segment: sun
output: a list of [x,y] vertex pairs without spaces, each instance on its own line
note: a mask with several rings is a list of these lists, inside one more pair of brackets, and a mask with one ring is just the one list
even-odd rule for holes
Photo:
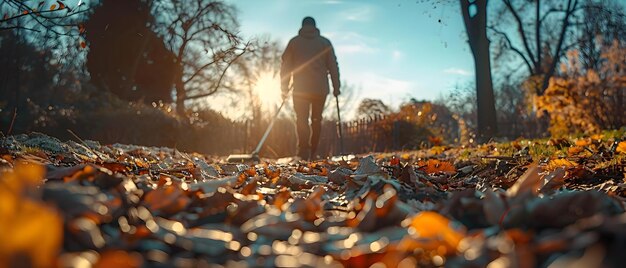
[[270,72],[266,72],[261,74],[256,81],[254,88],[254,92],[259,98],[261,102],[262,109],[266,110],[274,108],[281,103],[282,99],[281,100],[280,80],[278,76]]

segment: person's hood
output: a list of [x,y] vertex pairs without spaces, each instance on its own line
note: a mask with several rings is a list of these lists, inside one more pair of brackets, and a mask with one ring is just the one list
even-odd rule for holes
[[305,25],[300,29],[298,35],[307,38],[312,38],[316,37],[320,35],[320,31],[315,26]]

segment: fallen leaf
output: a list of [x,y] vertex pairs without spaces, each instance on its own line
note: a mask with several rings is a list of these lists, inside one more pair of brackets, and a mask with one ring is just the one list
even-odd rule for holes
[[578,166],[578,164],[566,159],[554,159],[549,161],[545,168],[547,170],[554,170],[557,168],[569,168]]
[[539,174],[540,169],[536,163],[532,163],[528,168],[524,174],[518,179],[512,187],[507,190],[507,196],[512,197],[518,196],[525,192],[528,192],[534,195],[537,193],[541,184],[541,177]]
[[621,141],[623,142],[618,143],[616,150],[616,152],[626,154],[626,141]]
[[459,228],[453,228],[452,222],[445,217],[435,212],[430,211],[422,212],[407,220],[407,225],[409,236],[406,237],[399,243],[398,248],[405,251],[412,252],[416,249],[433,250],[437,250],[441,255],[454,254],[459,244],[465,235],[463,230]]
[[99,260],[94,266],[94,268],[106,268],[110,267],[123,268],[138,268],[142,266],[143,261],[141,255],[137,253],[130,253],[125,251],[119,250],[115,250],[113,251],[106,251],[101,255]]
[[43,167],[34,164],[17,162],[15,170],[0,174],[0,217],[0,236],[3,240],[0,244],[0,263],[7,265],[21,266],[30,264],[34,267],[45,267],[53,263],[60,249],[63,235],[63,224],[62,219],[54,209],[33,198],[33,193],[37,192],[36,188],[43,176]]
[[161,188],[158,188],[147,193],[144,199],[144,202],[147,208],[154,213],[161,211],[167,214],[174,214],[185,209],[190,202],[189,196],[188,198],[182,189],[176,185],[172,185],[168,186],[165,186]]
[[583,147],[577,146],[573,146],[569,148],[568,149],[568,155],[575,155],[583,151],[584,149]]
[[453,164],[449,163],[451,162],[436,160],[438,159],[430,159],[426,161],[419,161],[418,164],[420,167],[420,169],[428,174],[441,173],[454,174],[456,173],[456,169]]

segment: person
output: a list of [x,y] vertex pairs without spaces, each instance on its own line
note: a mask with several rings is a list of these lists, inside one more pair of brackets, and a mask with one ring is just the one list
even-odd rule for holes
[[315,21],[312,17],[305,17],[302,21],[302,26],[297,36],[291,39],[282,55],[281,70],[281,87],[283,99],[287,98],[291,83],[293,90],[293,104],[296,115],[297,151],[297,156],[303,159],[310,159],[315,156],[320,137],[322,116],[324,106],[329,90],[328,76],[330,75],[333,87],[333,95],[337,97],[340,93],[340,85],[338,64],[331,42],[320,34]]

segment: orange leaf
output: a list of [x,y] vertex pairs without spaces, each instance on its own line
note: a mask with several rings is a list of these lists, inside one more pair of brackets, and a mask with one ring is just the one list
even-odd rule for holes
[[64,9],[65,8],[65,4],[59,1],[57,1],[59,4],[59,9]]
[[57,6],[55,5],[57,4],[53,4],[50,6],[50,10],[55,10]]
[[425,211],[418,214],[404,224],[408,227],[410,236],[404,238],[398,246],[399,249],[412,252],[414,249],[437,250],[439,254],[444,255],[451,254],[455,252],[460,242],[465,236],[463,231],[452,228],[451,221],[438,213],[429,211]]
[[192,201],[185,194],[185,192],[176,185],[171,185],[156,189],[147,193],[144,200],[148,209],[154,213],[156,211],[162,211],[169,214],[174,214],[184,209]]
[[264,170],[264,172],[267,178],[269,179],[273,179],[280,176],[281,170],[273,167],[265,167]]
[[453,174],[457,172],[454,166],[449,162],[445,161],[441,161],[434,159],[430,159],[425,162],[423,161],[419,161],[418,164],[420,166],[420,170],[424,170],[427,174],[438,173],[442,172],[443,173],[449,173]]
[[584,149],[582,147],[578,146],[573,146],[568,149],[568,154],[571,155],[575,155],[583,151]]
[[328,174],[328,168],[324,167],[320,169],[322,170],[321,171],[319,175],[322,176],[327,176]]
[[37,186],[41,181],[44,171],[43,167],[32,164],[26,164],[18,162],[13,171],[0,174],[3,184],[0,188],[0,222],[0,236],[2,240],[0,247],[0,262],[5,264],[14,261],[20,261],[15,263],[28,263],[33,267],[45,267],[53,263],[60,249],[63,233],[63,225],[61,217],[55,210],[36,200],[28,198],[37,192]]
[[283,210],[283,208],[284,204],[288,203],[289,199],[292,198],[290,191],[286,188],[282,188],[278,193],[274,195],[274,201],[273,205],[278,208],[278,209]]
[[115,267],[122,268],[138,268],[142,266],[142,260],[141,256],[137,253],[129,253],[125,251],[119,250],[114,251],[108,251],[104,252],[94,267],[95,268]]
[[575,145],[578,146],[583,146],[581,147],[587,146],[591,143],[590,142],[588,139],[578,139],[580,140],[576,140]]
[[434,146],[438,146],[442,144],[443,140],[441,137],[431,136],[429,136],[428,139],[433,145]]
[[244,195],[252,195],[257,193],[257,184],[258,180],[256,179],[254,179],[247,184],[241,189],[240,193]]
[[245,171],[245,174],[252,177],[257,175],[256,169],[253,167],[251,167]]
[[86,44],[84,41],[81,41],[80,44],[81,48],[84,48],[82,49],[86,48],[87,45]]
[[622,153],[626,154],[626,141],[623,141],[619,143],[616,149],[616,152],[621,153]]

